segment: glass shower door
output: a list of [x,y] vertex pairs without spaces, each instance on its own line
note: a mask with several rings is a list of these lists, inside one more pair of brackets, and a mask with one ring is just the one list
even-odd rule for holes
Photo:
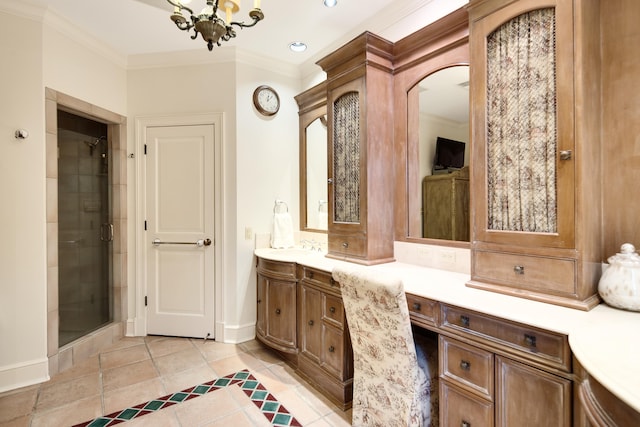
[[58,115],[58,147],[59,151],[58,166],[58,217],[59,222],[58,239],[59,265],[59,346],[63,346],[112,321],[111,260],[113,229],[110,222],[109,171],[109,149],[106,125],[60,111]]

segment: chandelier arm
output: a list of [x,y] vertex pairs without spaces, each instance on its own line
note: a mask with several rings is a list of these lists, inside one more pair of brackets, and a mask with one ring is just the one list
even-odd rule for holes
[[181,30],[190,30],[194,25],[193,23],[183,22],[174,21],[177,27]]
[[185,6],[178,2],[179,3],[177,3],[172,0],[168,0],[166,1],[175,7],[179,8],[181,10],[185,10],[189,12],[190,14],[191,15],[195,15],[194,14],[193,10],[188,7]]
[[254,26],[262,19],[254,18],[254,20],[252,23],[248,24],[247,24],[243,22],[231,22],[230,21],[229,26],[234,25],[240,28],[249,28]]

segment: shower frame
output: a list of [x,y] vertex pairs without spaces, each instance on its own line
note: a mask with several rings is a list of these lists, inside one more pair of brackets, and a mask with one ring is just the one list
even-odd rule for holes
[[[63,371],[86,359],[124,335],[124,320],[127,316],[127,292],[128,288],[127,273],[127,190],[126,143],[127,125],[125,117],[49,88],[45,88],[47,219],[47,351],[50,375]],[[112,322],[60,348],[59,347],[58,255],[58,152],[57,143],[58,133],[57,110],[63,110],[73,114],[106,124],[109,142],[112,151],[109,190],[111,194],[111,222],[113,226],[112,258],[113,266],[112,276],[113,314]]]

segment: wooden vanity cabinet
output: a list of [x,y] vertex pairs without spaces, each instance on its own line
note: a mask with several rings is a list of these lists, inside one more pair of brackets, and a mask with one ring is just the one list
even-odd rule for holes
[[316,63],[327,73],[328,161],[329,186],[328,191],[328,257],[346,260],[367,265],[393,261],[394,225],[393,207],[394,193],[394,171],[392,79],[393,43],[366,32]]
[[[573,383],[571,354],[567,336],[454,306],[408,295],[409,308],[412,322],[423,324],[431,330],[435,320],[439,334],[440,418],[441,426],[572,426],[572,397]],[[438,312],[433,311],[434,304],[439,308]]]
[[300,338],[299,343],[298,372],[309,381],[327,392],[327,396],[336,404],[344,409],[351,406],[353,391],[352,387],[353,375],[353,354],[339,284],[333,280],[330,273],[304,266],[299,266],[300,277],[298,298]]
[[[470,20],[472,164],[471,190],[472,218],[472,260],[469,286],[579,309],[588,310],[598,304],[597,287],[602,261],[601,201],[600,74],[599,0],[471,0],[468,7]],[[529,48],[526,61],[511,61],[507,54]],[[520,72],[513,74],[505,64],[518,63]],[[522,46],[531,40],[532,46]]]
[[257,265],[257,312],[256,335],[257,339],[273,348],[282,352],[295,354],[298,352],[297,345],[297,312],[296,308],[297,292],[296,263],[280,262],[258,258]]
[[257,311],[256,336],[259,341],[278,352],[297,372],[336,405],[344,409],[351,407],[353,392],[353,353],[339,284],[332,279],[331,273],[290,262],[268,260],[257,257]]

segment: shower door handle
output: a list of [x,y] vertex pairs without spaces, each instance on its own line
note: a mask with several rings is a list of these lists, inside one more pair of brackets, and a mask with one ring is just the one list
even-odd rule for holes
[[114,233],[114,231],[113,224],[109,223],[103,223],[102,225],[101,223],[100,234],[100,238],[102,241],[109,242],[113,241]]

